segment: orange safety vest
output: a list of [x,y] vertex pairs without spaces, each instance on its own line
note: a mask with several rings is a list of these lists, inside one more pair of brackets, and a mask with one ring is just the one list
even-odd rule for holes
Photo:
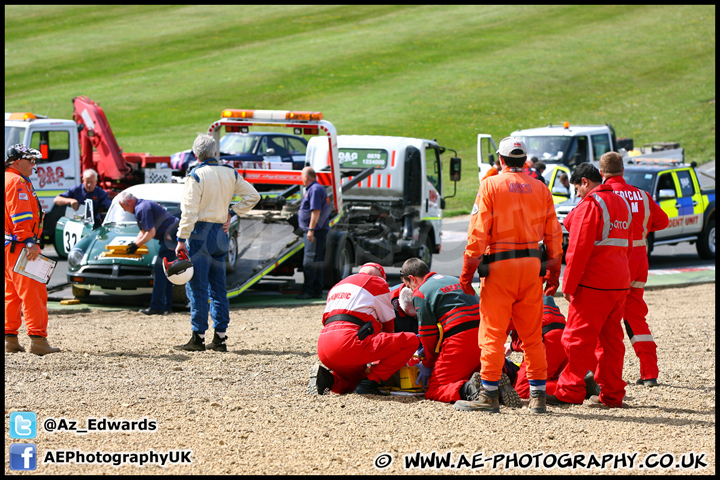
[[42,231],[42,223],[43,213],[42,208],[31,182],[12,166],[5,171],[5,246],[13,242],[22,242],[39,237]]

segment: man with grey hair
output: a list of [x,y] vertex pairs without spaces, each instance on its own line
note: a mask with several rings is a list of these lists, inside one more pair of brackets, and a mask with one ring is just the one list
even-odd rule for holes
[[[208,312],[213,317],[215,334],[207,349],[226,352],[226,333],[229,322],[229,303],[227,298],[225,265],[229,244],[228,232],[231,218],[230,206],[234,214],[241,215],[251,210],[261,198],[256,190],[231,166],[222,164],[215,158],[217,147],[215,140],[208,135],[199,134],[193,145],[193,152],[200,163],[188,173],[185,183],[184,194],[181,204],[182,214],[177,236],[178,243],[175,252],[179,255],[181,251],[189,255],[194,267],[194,275],[186,286],[191,310],[192,336],[188,343],[173,348],[188,351],[206,351],[205,334],[208,327]],[[234,195],[240,195],[241,201],[231,205]]]
[[91,199],[93,204],[94,224],[94,228],[98,228],[102,222],[101,207],[105,213],[109,209],[111,202],[108,193],[98,186],[98,173],[93,169],[89,168],[84,170],[82,177],[82,183],[55,197],[54,204],[60,206],[70,206],[73,210],[77,211],[80,205],[85,203],[86,199]]

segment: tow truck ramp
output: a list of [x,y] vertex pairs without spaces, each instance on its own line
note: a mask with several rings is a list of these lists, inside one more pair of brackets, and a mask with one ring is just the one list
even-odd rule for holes
[[269,215],[256,215],[257,211],[249,216],[240,217],[240,232],[238,236],[238,255],[234,272],[226,275],[227,297],[232,298],[239,295],[271,272],[302,249],[304,245],[303,238],[295,234],[293,226],[285,222],[268,221]]

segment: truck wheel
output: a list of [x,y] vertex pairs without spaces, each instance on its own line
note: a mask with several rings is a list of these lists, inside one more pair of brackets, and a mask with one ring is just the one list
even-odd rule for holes
[[236,267],[236,263],[238,255],[238,247],[237,234],[229,237],[229,245],[227,257],[226,262],[226,272],[231,273],[235,271]]
[[185,285],[173,285],[173,303],[176,303],[184,305],[188,303],[189,299],[187,298]]
[[710,260],[715,259],[715,219],[710,219],[697,241],[697,252],[701,258]]
[[341,246],[337,254],[336,273],[337,282],[336,283],[352,274],[353,265],[353,255],[352,248],[349,241],[345,240]]
[[429,232],[425,235],[425,239],[418,252],[418,256],[423,262],[427,264],[428,268],[431,268],[433,255],[434,245],[434,241]]
[[89,297],[91,290],[80,288],[72,284],[71,289],[72,293],[75,298],[80,299]]
[[325,288],[331,288],[341,280],[352,274],[352,270],[354,266],[354,253],[352,243],[343,235],[333,235],[332,230],[326,247],[326,251],[323,275],[323,281]]

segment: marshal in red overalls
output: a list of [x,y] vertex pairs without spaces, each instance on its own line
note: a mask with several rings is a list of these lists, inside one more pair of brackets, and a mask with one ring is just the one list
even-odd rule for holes
[[622,198],[614,193],[609,185],[598,185],[584,196],[579,204],[565,220],[565,225],[569,232],[569,241],[562,287],[563,293],[570,296],[569,314],[562,339],[568,359],[568,364],[558,380],[555,397],[563,402],[582,404],[586,395],[584,377],[588,371],[596,371],[595,379],[601,388],[600,402],[606,405],[616,407],[622,406],[626,384],[622,378],[623,363],[625,350],[621,323],[625,305],[625,299],[630,287],[629,259],[632,249],[632,216],[629,204]]

